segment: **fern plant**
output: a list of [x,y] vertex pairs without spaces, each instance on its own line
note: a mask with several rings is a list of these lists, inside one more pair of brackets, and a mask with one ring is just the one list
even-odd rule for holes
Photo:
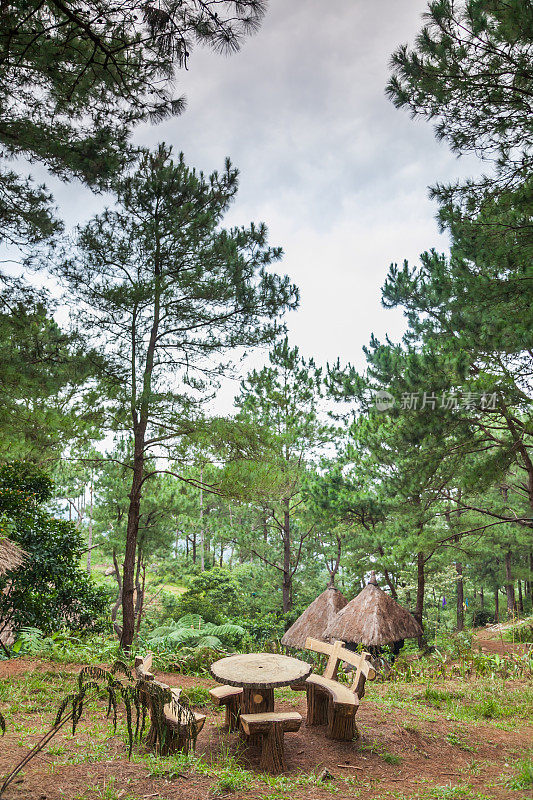
[[204,621],[200,615],[194,614],[188,614],[175,621],[170,622],[153,630],[146,638],[147,644],[153,648],[163,647],[167,649],[177,650],[183,647],[204,647],[221,650],[233,643],[244,635],[245,631],[241,626],[231,623],[218,625]]

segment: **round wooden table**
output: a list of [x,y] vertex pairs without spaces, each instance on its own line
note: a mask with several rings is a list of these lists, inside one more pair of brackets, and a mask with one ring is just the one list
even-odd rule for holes
[[274,688],[302,682],[308,677],[312,669],[311,665],[298,659],[282,655],[267,653],[255,653],[230,656],[222,659],[212,664],[210,670],[213,677],[219,682],[233,686],[243,687],[242,709],[244,713],[257,713],[270,712],[274,710]]

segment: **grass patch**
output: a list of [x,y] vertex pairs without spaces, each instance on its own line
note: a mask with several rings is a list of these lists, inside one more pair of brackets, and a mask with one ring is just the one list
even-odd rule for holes
[[527,790],[533,788],[533,751],[531,751],[516,763],[515,768],[515,774],[506,784],[508,788],[521,791]]
[[490,797],[482,793],[475,791],[471,785],[454,785],[449,784],[440,786],[432,786],[423,796],[425,800],[492,800]]
[[479,747],[469,744],[461,734],[455,732],[451,732],[446,735],[446,739],[448,743],[458,747],[464,751],[475,753]]
[[200,706],[200,707],[212,704],[208,689],[201,686],[193,686],[195,687],[190,687],[182,692],[182,695],[188,699],[191,706]]

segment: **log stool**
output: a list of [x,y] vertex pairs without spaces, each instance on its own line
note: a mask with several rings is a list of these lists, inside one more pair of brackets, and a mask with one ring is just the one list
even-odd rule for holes
[[237,730],[239,723],[238,721],[240,712],[243,693],[243,689],[239,687],[235,687],[227,685],[215,687],[209,690],[209,694],[214,704],[218,706],[225,705],[225,726],[230,731]]
[[268,712],[255,714],[240,714],[240,723],[245,735],[249,737],[262,736],[261,747],[261,769],[276,774],[285,771],[284,745],[284,733],[289,732],[297,732],[302,724],[302,716],[296,712]]

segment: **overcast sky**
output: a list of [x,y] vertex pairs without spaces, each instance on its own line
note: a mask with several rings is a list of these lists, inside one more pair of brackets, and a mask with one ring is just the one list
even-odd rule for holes
[[[395,109],[385,95],[390,55],[400,43],[413,42],[427,1],[423,0],[272,0],[259,34],[247,40],[239,54],[225,58],[206,50],[193,51],[188,72],[178,72],[176,93],[187,95],[187,112],[158,126],[144,126],[136,132],[135,141],[149,146],[163,140],[184,152],[188,163],[206,171],[221,167],[227,155],[240,170],[240,193],[226,221],[230,224],[264,220],[270,231],[270,243],[283,246],[285,258],[276,268],[288,274],[301,290],[301,308],[286,317],[291,339],[307,357],[312,355],[321,363],[339,358],[364,367],[362,348],[373,333],[398,339],[404,330],[402,313],[381,308],[380,289],[391,261],[416,261],[419,253],[432,246],[445,251],[448,240],[439,234],[435,219],[436,205],[428,199],[427,185],[467,175],[476,166],[451,154],[446,144],[436,142],[430,123],[412,120],[407,112]],[[53,187],[66,223],[75,224],[101,209],[102,200],[75,186]],[[226,406],[232,390],[225,389]]]

